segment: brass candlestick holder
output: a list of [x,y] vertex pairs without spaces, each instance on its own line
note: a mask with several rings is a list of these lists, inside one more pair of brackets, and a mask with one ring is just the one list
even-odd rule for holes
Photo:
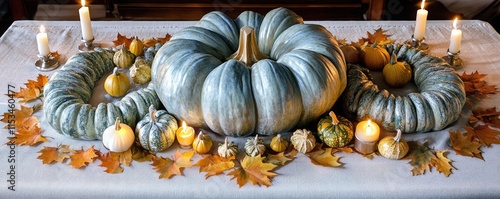
[[57,68],[58,68],[59,64],[58,60],[49,53],[50,54],[44,55],[38,55],[38,59],[35,63],[36,68],[40,71],[51,71]]
[[360,140],[357,136],[355,136],[355,140],[354,145],[355,150],[364,155],[372,153],[376,151],[377,147],[377,142],[379,141],[371,141],[373,142],[368,141],[364,141]]
[[414,35],[412,35],[411,40],[406,41],[405,43],[409,44],[411,46],[420,50],[422,50],[424,51],[428,50],[428,45],[424,42],[425,40],[425,38],[421,39],[420,40],[415,38]]
[[94,48],[100,47],[100,44],[92,42],[94,41],[94,38],[90,39],[92,40],[86,40],[82,39],[82,43],[78,46],[79,51],[82,52],[90,52],[94,51]]
[[462,68],[463,64],[463,60],[459,57],[460,51],[456,53],[453,53],[449,51],[449,49],[448,48],[447,53],[449,55],[441,57],[450,65],[450,66],[456,70]]

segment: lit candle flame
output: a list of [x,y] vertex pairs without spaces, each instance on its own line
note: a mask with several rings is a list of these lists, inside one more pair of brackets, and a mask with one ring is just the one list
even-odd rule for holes
[[39,29],[40,31],[40,33],[45,33],[45,28],[42,24]]
[[453,28],[456,29],[457,29],[457,22],[458,18],[455,18],[453,22]]
[[82,7],[86,6],[85,5],[85,0],[82,0],[81,3]]
[[183,121],[182,126],[182,127],[185,131],[186,128],[186,124],[185,121]]
[[421,9],[424,9],[425,1],[426,0],[423,0],[421,4]]
[[371,134],[372,133],[371,130],[372,132],[371,125],[371,120],[368,120],[367,125],[366,132],[367,134]]

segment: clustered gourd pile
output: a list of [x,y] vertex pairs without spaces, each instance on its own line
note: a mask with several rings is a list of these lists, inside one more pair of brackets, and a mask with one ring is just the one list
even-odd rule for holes
[[[264,16],[251,11],[245,11],[234,20],[220,12],[207,13],[195,26],[186,28],[177,33],[164,46],[158,45],[145,50],[142,42],[135,37],[129,47],[121,46],[119,50],[98,49],[94,52],[82,52],[71,57],[63,67],[53,75],[43,91],[46,98],[44,109],[48,123],[60,133],[79,139],[94,140],[123,129],[120,125],[130,126],[134,131],[136,142],[147,150],[156,152],[165,150],[174,143],[178,120],[186,121],[190,126],[201,128],[226,136],[257,136],[248,138],[244,148],[247,155],[255,156],[264,153],[267,147],[258,135],[274,135],[268,146],[275,152],[282,152],[290,146],[288,140],[278,133],[297,129],[290,138],[291,145],[303,154],[310,151],[316,146],[316,137],[311,131],[301,128],[318,119],[317,132],[318,138],[329,147],[342,147],[348,145],[353,137],[353,124],[347,119],[330,111],[336,101],[340,100],[347,118],[357,120],[369,118],[391,131],[399,130],[405,133],[422,132],[442,129],[456,120],[465,102],[463,82],[444,61],[403,44],[373,45],[358,49],[348,46],[339,47],[334,36],[321,25],[305,24],[300,16],[285,8],[276,8]],[[378,87],[373,82],[368,69],[383,71],[384,79],[389,86],[400,87],[413,80],[421,92],[398,97]],[[96,81],[111,72],[104,82],[104,89],[112,97],[123,97],[119,101],[111,103],[100,103],[96,108],[88,104]],[[200,153],[208,153],[212,150],[213,140],[208,134],[199,133],[194,140],[193,149]],[[238,147],[226,137],[225,142],[220,144],[217,150],[220,156],[227,157],[238,154]],[[151,83],[136,91],[130,91],[130,78],[134,84]],[[399,132],[393,142],[400,142],[401,136]],[[380,142],[385,155],[388,147]],[[365,67],[351,64],[361,62]],[[388,157],[401,158],[397,154]]]

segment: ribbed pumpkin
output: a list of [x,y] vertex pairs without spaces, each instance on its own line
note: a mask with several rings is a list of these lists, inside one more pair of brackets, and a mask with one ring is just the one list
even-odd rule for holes
[[386,49],[382,48],[375,43],[374,42],[371,46],[367,46],[363,48],[362,47],[361,56],[362,60],[366,67],[372,70],[382,70],[386,64],[388,64],[390,60],[390,55],[387,51]]
[[311,151],[316,145],[316,140],[314,136],[309,130],[305,129],[297,129],[293,134],[290,139],[292,144],[296,150],[302,153],[306,153]]
[[126,45],[122,45],[120,50],[116,51],[113,57],[113,61],[115,65],[121,68],[128,68],[133,64],[135,59],[135,55],[128,50],[125,46]]
[[117,118],[114,125],[109,126],[108,128],[104,130],[103,134],[103,138],[102,141],[104,146],[108,149],[113,152],[123,152],[127,150],[131,147],[134,142],[134,133],[131,127],[125,124],[120,123],[120,119],[118,118]]
[[256,138],[248,138],[245,144],[245,151],[248,156],[254,157],[258,155],[263,155],[266,149],[265,145],[263,144],[263,140],[261,139],[259,139],[258,134],[254,137]]
[[114,97],[120,97],[126,94],[130,87],[130,82],[127,76],[123,73],[118,70],[117,66],[113,71],[113,73],[109,75],[106,79],[104,83],[104,88],[106,92],[110,95]]
[[201,132],[200,132],[193,142],[193,149],[196,153],[203,154],[210,152],[213,144],[213,142],[212,138],[208,134]]
[[165,110],[156,110],[154,106],[150,106],[149,110],[149,114],[145,115],[143,119],[138,122],[135,131],[136,137],[139,144],[145,149],[149,151],[158,152],[162,151],[166,149],[172,145],[175,140],[175,133],[178,128],[177,122],[175,118],[167,113]]
[[404,157],[407,154],[409,150],[409,146],[406,141],[402,139],[402,134],[400,130],[398,128],[396,136],[387,136],[380,140],[378,146],[378,150],[382,156],[383,156],[389,159],[400,159]]
[[224,143],[220,143],[217,150],[220,157],[227,158],[231,157],[232,156],[236,156],[239,150],[237,145],[233,142],[229,142],[228,139],[228,137],[226,137]]
[[281,134],[277,134],[276,136],[272,138],[270,144],[270,148],[274,151],[279,153],[284,151],[288,148],[289,144],[289,142],[283,138],[282,138]]
[[[152,78],[157,94],[169,113],[195,127],[208,127],[216,133],[232,136],[245,136],[254,133],[270,135],[289,130],[296,126],[302,126],[319,117],[330,109],[343,91],[346,84],[346,66],[344,58],[332,34],[321,25],[303,24],[302,18],[286,8],[277,8],[262,16],[251,11],[242,12],[235,21],[221,12],[212,12],[205,15],[196,26],[186,28],[176,34],[158,52],[152,64]],[[240,33],[241,27],[250,26],[254,31],[246,28]]]
[[409,82],[411,81],[412,75],[411,67],[405,62],[398,62],[396,54],[393,53],[391,56],[391,60],[383,69],[383,77],[386,83],[391,86],[394,87],[401,87],[405,85]]
[[441,130],[458,119],[466,102],[466,98],[464,84],[457,73],[441,58],[428,55],[424,52],[405,44],[391,44],[383,46],[390,54],[395,53],[401,61],[406,61],[413,69],[414,84],[418,87],[419,91],[402,96],[397,96],[384,89],[379,89],[379,87],[373,83],[373,79],[369,71],[365,68],[354,65],[350,65],[349,70],[349,81],[346,91],[343,96],[342,105],[345,114],[350,118],[360,120],[366,118],[370,118],[374,121],[382,126],[389,131],[395,131],[399,129],[404,133],[424,132]]
[[141,40],[140,41],[136,35],[130,44],[129,48],[130,52],[134,54],[136,56],[142,56],[144,53],[144,45],[142,41]]
[[151,79],[151,69],[150,67],[144,59],[137,59],[133,65],[130,69],[129,73],[131,78],[134,83],[139,84],[143,84],[148,83]]
[[317,127],[319,138],[321,141],[330,147],[335,148],[346,146],[352,139],[354,134],[353,131],[353,124],[349,120],[345,118],[340,116],[336,116],[334,112],[330,111],[328,116],[325,117],[320,120]]
[[118,118],[124,123],[134,129],[138,120],[148,113],[148,107],[153,104],[156,108],[160,106],[160,102],[156,94],[151,85],[129,93],[120,99],[112,103],[101,102],[96,106],[89,104],[96,82],[108,73],[112,72],[115,67],[113,60],[114,51],[100,49],[96,48],[94,52],[85,52],[77,53],[67,60],[65,64],[52,75],[49,81],[44,87],[44,116],[48,124],[54,128],[57,132],[73,138],[88,140],[102,139],[102,134],[107,127],[115,123],[115,119]]

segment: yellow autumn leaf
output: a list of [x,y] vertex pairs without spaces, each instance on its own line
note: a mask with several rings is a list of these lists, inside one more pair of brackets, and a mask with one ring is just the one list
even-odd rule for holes
[[436,168],[437,171],[444,174],[447,178],[452,172],[452,170],[457,170],[450,164],[451,162],[451,160],[445,157],[444,154],[445,152],[446,154],[447,150],[436,151],[436,158],[434,158],[432,159],[432,163]]
[[311,160],[312,163],[316,165],[318,165],[330,167],[338,167],[342,165],[342,164],[338,162],[339,158],[332,155],[332,148],[327,148],[324,150],[322,149],[313,151],[306,154]]

